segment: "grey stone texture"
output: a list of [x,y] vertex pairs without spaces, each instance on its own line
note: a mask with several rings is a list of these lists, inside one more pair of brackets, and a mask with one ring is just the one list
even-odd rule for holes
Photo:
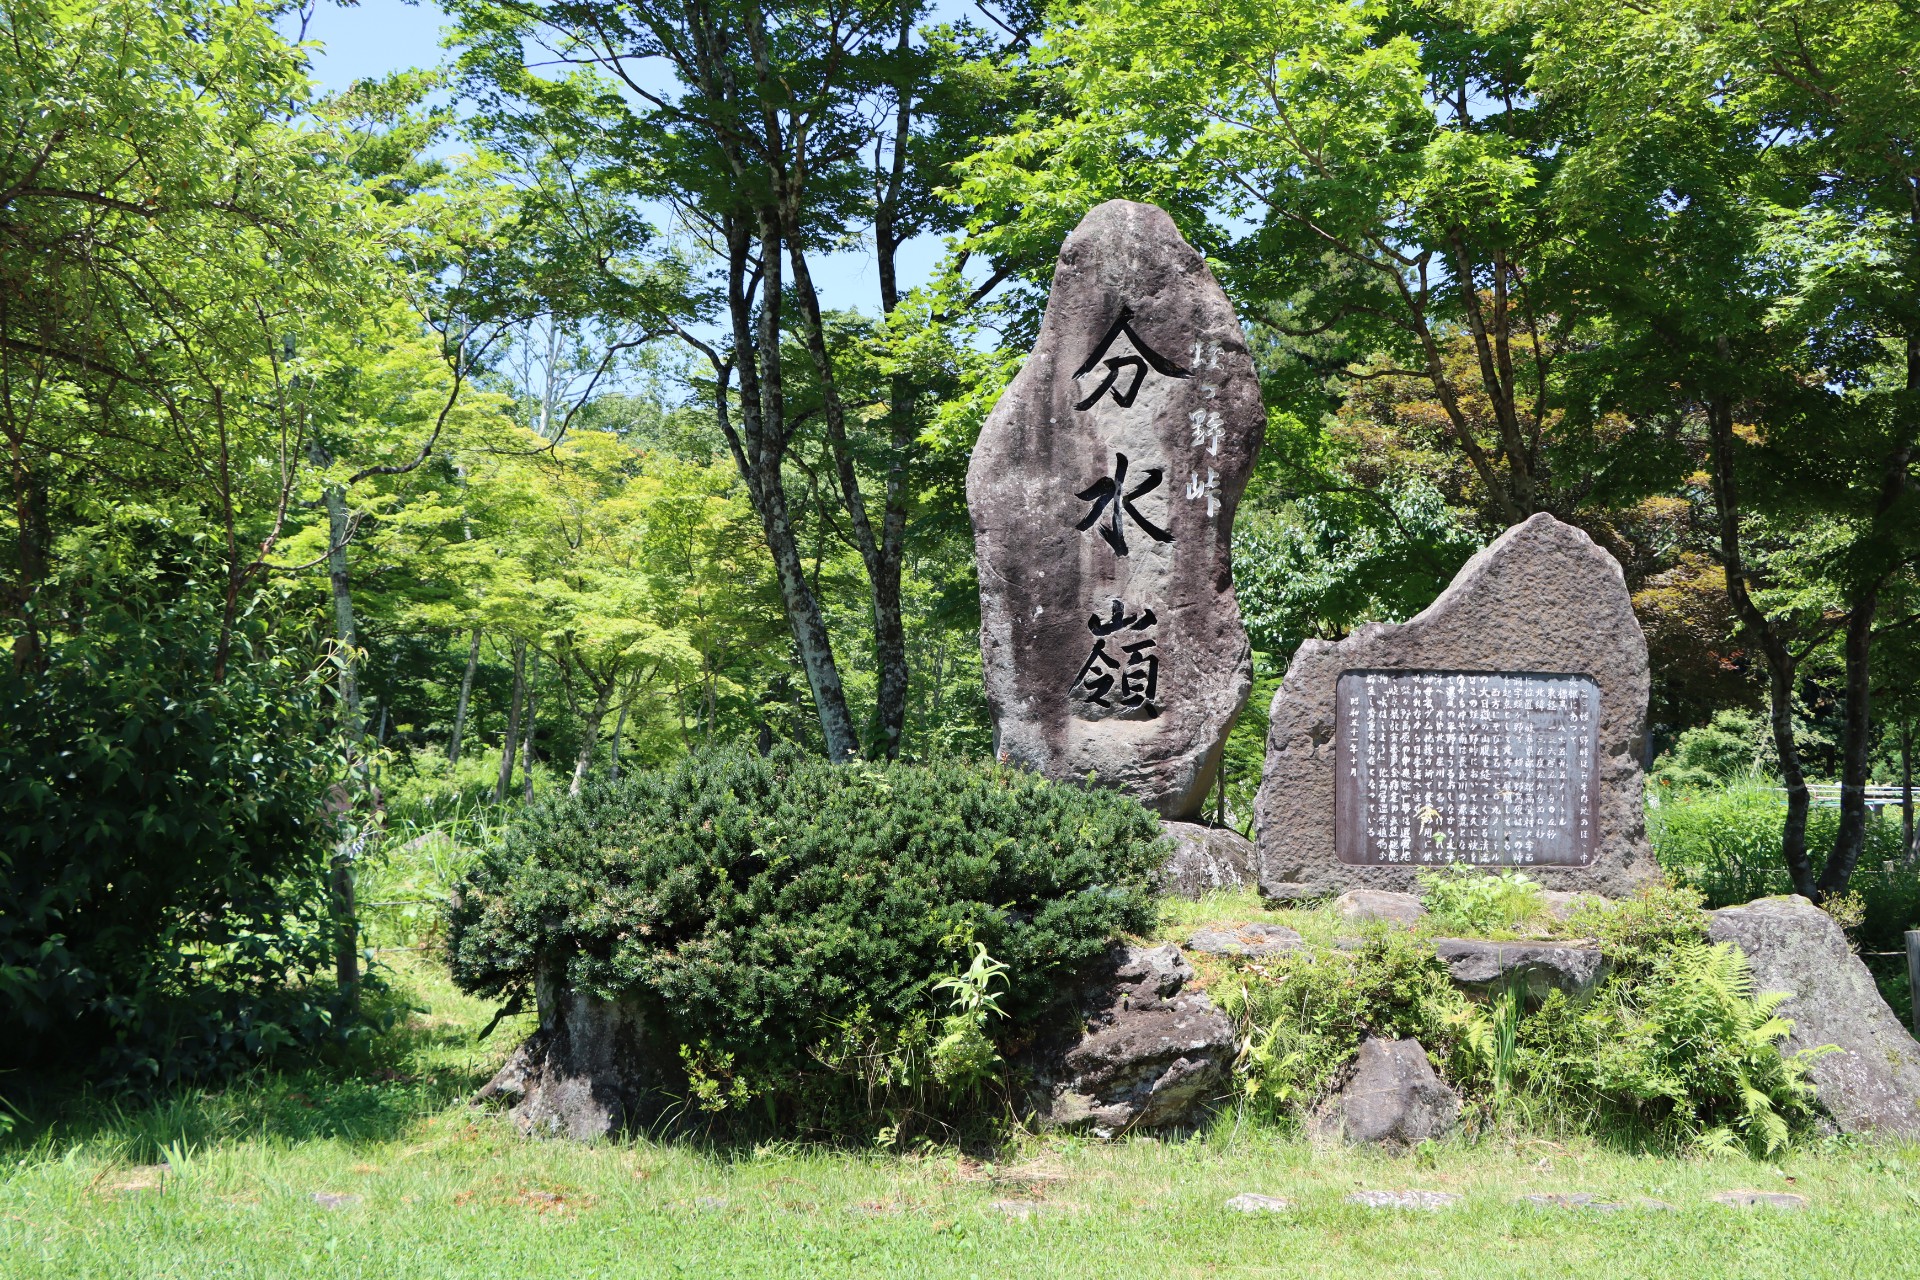
[[1241,956],[1253,959],[1268,959],[1300,949],[1305,944],[1297,931],[1287,927],[1258,922],[1254,923],[1211,925],[1196,931],[1185,944],[1187,950],[1215,956]]
[[1433,944],[1438,958],[1447,965],[1453,984],[1465,990],[1486,996],[1517,987],[1528,1005],[1537,1007],[1550,991],[1559,990],[1575,1001],[1586,999],[1611,968],[1598,948],[1543,943],[1501,942],[1472,939],[1439,938]]
[[1176,842],[1161,875],[1162,891],[1176,896],[1197,899],[1212,891],[1251,888],[1257,881],[1256,862],[1257,856],[1253,842],[1233,830],[1167,820],[1163,825],[1164,832]]
[[1715,942],[1735,942],[1748,959],[1756,992],[1792,992],[1777,1012],[1795,1023],[1783,1047],[1788,1052],[1834,1044],[1839,1050],[1815,1061],[1810,1074],[1820,1106],[1843,1132],[1911,1140],[1920,1139],[1920,1047],[1881,997],[1869,970],[1851,950],[1838,923],[1802,896],[1767,898],[1713,912],[1708,934]]
[[1105,1139],[1130,1130],[1192,1124],[1228,1089],[1228,1077],[1237,1046],[1232,1025],[1202,991],[1186,989],[1196,974],[1173,944],[1152,947],[1116,947],[1107,975],[1089,985],[1080,1002],[1082,1030],[1067,1039],[1037,1046],[1031,1064],[1037,1088],[1036,1110],[1046,1125],[1086,1129]]
[[1334,908],[1342,920],[1355,924],[1378,921],[1409,926],[1417,923],[1428,914],[1415,894],[1371,889],[1355,889],[1342,894],[1335,900]]
[[1454,1193],[1417,1189],[1403,1190],[1364,1190],[1351,1193],[1345,1197],[1346,1202],[1374,1209],[1414,1209],[1426,1211],[1437,1211],[1457,1203],[1461,1197]]
[[1236,508],[1264,435],[1265,415],[1247,342],[1223,290],[1165,212],[1151,205],[1112,200],[1091,210],[1062,245],[1037,346],[987,419],[970,461],[966,486],[979,570],[985,684],[998,756],[1062,781],[1088,778],[1124,790],[1167,818],[1195,817],[1214,779],[1225,737],[1251,689],[1251,650],[1234,595],[1229,544]]
[[1275,1213],[1284,1212],[1292,1208],[1292,1201],[1286,1198],[1257,1193],[1240,1193],[1228,1199],[1223,1206],[1230,1211],[1251,1214]]
[[1335,854],[1335,690],[1341,672],[1365,669],[1586,674],[1600,689],[1598,829],[1593,858],[1588,866],[1528,866],[1525,872],[1547,888],[1625,896],[1656,872],[1644,830],[1640,763],[1649,682],[1646,644],[1617,562],[1583,532],[1544,513],[1512,527],[1465,565],[1445,592],[1423,612],[1404,624],[1368,624],[1339,642],[1308,640],[1298,649],[1272,705],[1265,771],[1256,806],[1263,897],[1281,901],[1326,897],[1354,887],[1406,891],[1416,884],[1417,865],[1344,865]]
[[517,1126],[528,1135],[565,1137],[583,1141],[606,1137],[656,1114],[665,1098],[657,1091],[664,1081],[648,1045],[646,1032],[637,1011],[623,1004],[602,1000],[568,989],[554,976],[543,973],[535,983],[541,1021],[536,1031],[512,1053],[498,1072],[476,1095],[475,1102],[504,1101]]
[[1750,1190],[1734,1190],[1715,1194],[1710,1197],[1713,1202],[1731,1207],[1744,1208],[1764,1208],[1794,1211],[1806,1209],[1810,1203],[1808,1198],[1797,1193]]
[[1309,1126],[1317,1138],[1342,1140],[1351,1145],[1377,1145],[1399,1152],[1449,1131],[1457,1121],[1460,1103],[1458,1095],[1438,1078],[1418,1040],[1369,1037],[1362,1042],[1351,1074],[1339,1091],[1316,1109]]

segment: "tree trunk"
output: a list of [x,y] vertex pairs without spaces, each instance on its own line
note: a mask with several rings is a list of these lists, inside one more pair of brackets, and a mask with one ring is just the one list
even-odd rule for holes
[[537,726],[537,696],[536,689],[539,652],[536,648],[531,655],[527,675],[525,728],[522,744],[522,773],[524,784],[524,800],[530,804],[534,798],[534,742]]
[[339,665],[338,684],[342,712],[341,725],[349,740],[357,742],[364,733],[356,669],[357,655],[357,632],[346,552],[348,520],[343,491],[337,486],[328,486],[325,497],[329,526],[328,568],[334,613]]
[[[1759,648],[1768,671],[1772,731],[1787,799],[1787,812],[1782,831],[1782,855],[1797,893],[1816,900],[1818,892],[1805,840],[1810,800],[1793,727],[1793,687],[1797,664],[1781,635],[1752,599],[1748,589],[1742,554],[1734,450],[1733,415],[1730,401],[1710,400],[1707,414],[1711,440],[1713,492],[1716,509],[1720,558],[1725,574],[1727,594],[1741,625]],[[1721,360],[1730,361],[1729,344],[1722,338],[1718,344]]]
[[357,1008],[360,979],[358,948],[358,933],[354,878],[354,867],[365,840],[365,836],[350,808],[345,816],[354,823],[349,834],[337,843],[329,866],[329,884],[335,935],[336,982],[351,1008]]
[[448,753],[449,766],[456,765],[459,761],[472,688],[475,677],[480,643],[480,630],[476,626],[471,633],[469,653],[459,693]]
[[616,681],[610,678],[599,692],[592,711],[587,720],[586,731],[573,774],[568,795],[578,795],[590,766],[604,718],[609,706]]
[[610,778],[616,783],[621,779],[620,756],[620,746],[625,723],[628,717],[631,701],[621,704],[611,744]]
[[494,797],[495,804],[503,803],[512,781],[521,709],[524,692],[524,669],[526,649],[525,641],[516,639],[512,645],[513,679],[508,720],[503,739],[501,760]]
[[1844,711],[1839,825],[1834,844],[1816,886],[1822,900],[1845,893],[1863,849],[1867,816],[1866,791],[1871,751],[1870,674],[1871,638],[1879,590],[1878,583],[1855,600],[1848,617],[1844,646]]

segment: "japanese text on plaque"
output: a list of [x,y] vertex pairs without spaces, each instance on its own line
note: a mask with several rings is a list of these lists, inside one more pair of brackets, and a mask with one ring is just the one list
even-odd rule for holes
[[1338,678],[1336,724],[1336,853],[1349,864],[1588,865],[1592,858],[1597,820],[1599,688],[1587,675],[1416,671],[1347,671]]

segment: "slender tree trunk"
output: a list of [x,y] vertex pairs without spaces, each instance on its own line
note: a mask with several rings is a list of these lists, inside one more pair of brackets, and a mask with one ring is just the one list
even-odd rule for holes
[[359,938],[354,878],[354,867],[366,838],[350,808],[346,815],[354,824],[349,834],[337,843],[329,866],[329,885],[334,926],[334,943],[337,985],[346,998],[350,1008],[357,1008],[360,977],[358,947]]
[[514,639],[512,646],[513,676],[508,720],[503,738],[501,760],[494,797],[495,804],[503,803],[511,785],[525,682],[524,675],[526,644],[524,640]]
[[[728,244],[728,297],[733,349],[730,359],[706,348],[716,373],[714,409],[773,556],[785,614],[814,700],[828,759],[843,761],[857,756],[858,743],[817,596],[808,587],[784,487],[782,466],[787,447],[781,368],[781,249],[777,226],[767,214],[755,230],[742,215],[728,215],[725,228]],[[727,381],[738,371],[740,426],[736,431]],[[749,266],[757,240],[760,251],[758,276]],[[753,306],[757,287],[761,306]]]
[[[1707,414],[1711,439],[1713,488],[1718,526],[1720,558],[1725,574],[1727,595],[1742,626],[1760,650],[1768,672],[1772,731],[1787,799],[1787,811],[1782,831],[1782,855],[1797,893],[1816,900],[1818,891],[1805,839],[1811,800],[1799,757],[1793,723],[1793,691],[1797,664],[1785,641],[1752,599],[1747,586],[1741,542],[1731,402],[1722,399],[1709,402]],[[1730,362],[1729,345],[1723,337],[1718,344],[1722,360]]]
[[338,687],[342,712],[342,727],[349,740],[358,742],[364,732],[357,675],[357,631],[346,551],[349,520],[341,488],[329,485],[325,498],[329,524],[328,567],[339,659]]
[[569,789],[569,795],[578,795],[591,764],[602,724],[609,707],[616,681],[610,678],[599,692],[592,711],[587,720],[586,733],[576,763]]
[[1865,791],[1870,765],[1871,733],[1871,698],[1870,665],[1872,627],[1877,610],[1879,588],[1877,584],[1855,600],[1849,614],[1844,643],[1844,715],[1841,758],[1840,820],[1834,845],[1816,885],[1822,900],[1845,893],[1863,849],[1867,816]]
[[522,773],[524,785],[524,800],[530,804],[534,798],[534,744],[537,728],[537,683],[539,650],[534,650],[530,656],[527,681],[525,723],[522,747]]
[[469,652],[458,697],[448,754],[449,766],[456,765],[459,761],[472,688],[475,677],[481,636],[480,629],[476,627],[471,632]]
[[624,725],[628,717],[631,704],[631,700],[621,704],[611,742],[610,778],[615,782],[621,779],[620,750]]

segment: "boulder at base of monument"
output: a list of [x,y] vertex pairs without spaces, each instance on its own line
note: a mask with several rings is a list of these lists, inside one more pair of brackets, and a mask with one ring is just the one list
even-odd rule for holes
[[1089,1129],[1096,1137],[1109,1138],[1130,1130],[1192,1125],[1204,1117],[1210,1105],[1230,1091],[1231,1066],[1238,1046],[1232,1024],[1201,990],[1189,987],[1196,974],[1174,945],[1116,948],[1105,974],[1091,982],[1079,1000],[1080,1028],[1073,1035],[1045,1037],[1029,1055],[1039,1119],[1051,1127]]
[[1359,1145],[1378,1145],[1398,1153],[1450,1131],[1459,1116],[1460,1098],[1435,1074],[1424,1049],[1417,1040],[1369,1037],[1363,1041],[1346,1083],[1314,1112],[1308,1126],[1316,1137]]
[[1197,899],[1211,892],[1252,888],[1257,881],[1255,847],[1251,841],[1231,829],[1205,826],[1194,823],[1168,821],[1163,823],[1164,832],[1174,841],[1174,848],[1161,872],[1160,883],[1163,891],[1174,896]]
[[1421,870],[1444,865],[1517,866],[1546,888],[1626,896],[1655,870],[1644,829],[1640,753],[1649,682],[1646,644],[1617,562],[1583,532],[1542,513],[1508,530],[1469,562],[1432,606],[1405,624],[1369,624],[1338,643],[1308,640],[1298,649],[1272,705],[1266,762],[1257,804],[1261,893],[1274,901],[1317,898],[1356,888],[1410,891]]
[[1265,416],[1249,348],[1226,294],[1165,212],[1150,205],[1114,200],[1093,209],[1063,243],[1037,346],[987,419],[972,455],[966,480],[981,594],[984,679],[998,756],[1061,781],[1095,780],[1128,792],[1167,818],[1197,816],[1216,773],[1224,741],[1251,688],[1251,651],[1233,590],[1229,547],[1235,511],[1264,434]]
[[1747,957],[1756,993],[1792,992],[1777,1012],[1795,1024],[1782,1049],[1788,1053],[1830,1044],[1839,1050],[1818,1058],[1809,1074],[1820,1106],[1843,1132],[1920,1141],[1920,1046],[1882,999],[1870,971],[1852,951],[1838,923],[1805,898],[1795,895],[1761,900],[1713,912],[1708,935],[1716,942],[1734,942]]

